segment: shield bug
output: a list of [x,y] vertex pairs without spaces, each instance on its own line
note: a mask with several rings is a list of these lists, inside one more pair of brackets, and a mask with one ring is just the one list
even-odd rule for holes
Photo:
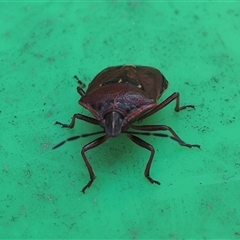
[[[96,76],[89,85],[85,93],[83,89],[83,83],[75,76],[79,84],[77,90],[81,97],[78,103],[90,111],[94,117],[85,116],[79,113],[73,115],[72,120],[69,124],[64,124],[60,122],[55,122],[65,128],[74,128],[76,119],[82,120],[92,124],[98,125],[105,130],[71,137],[52,148],[55,149],[67,142],[80,138],[100,134],[103,135],[82,147],[81,153],[88,170],[90,177],[89,183],[82,189],[83,194],[86,189],[90,187],[96,177],[89,161],[85,153],[89,150],[94,148],[105,142],[108,138],[117,136],[123,133],[132,141],[141,147],[150,151],[150,156],[144,172],[145,177],[152,183],[159,184],[161,183],[151,178],[150,174],[150,170],[155,151],[153,146],[135,135],[152,135],[160,137],[168,137],[176,141],[182,146],[190,148],[195,147],[200,148],[200,145],[194,144],[187,144],[179,137],[171,127],[164,125],[133,125],[137,121],[142,120],[154,114],[175,100],[176,102],[175,111],[178,112],[187,108],[194,108],[194,105],[190,105],[180,106],[180,94],[175,92],[165,100],[158,105],[157,101],[168,87],[168,82],[161,72],[155,68],[147,66],[124,65],[106,68],[98,74]],[[157,131],[169,131],[171,135],[155,132]],[[135,131],[128,130],[133,128]]]

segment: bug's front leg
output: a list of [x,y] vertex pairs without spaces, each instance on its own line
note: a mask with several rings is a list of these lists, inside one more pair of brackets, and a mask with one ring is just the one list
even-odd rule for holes
[[108,136],[106,135],[103,136],[98,138],[88,144],[83,147],[81,153],[88,170],[90,178],[89,182],[87,184],[82,190],[83,193],[85,193],[86,189],[90,187],[95,179],[96,177],[92,168],[92,167],[87,158],[85,152],[89,150],[98,146],[104,142],[108,139]]
[[160,185],[160,182],[155,180],[150,177],[150,170],[154,155],[155,151],[152,145],[151,145],[140,138],[137,137],[131,134],[127,133],[126,135],[135,143],[141,147],[145,148],[151,152],[151,154],[146,166],[144,173],[145,177],[153,184],[154,183]]
[[64,128],[70,128],[70,129],[74,127],[75,125],[76,119],[79,119],[87,122],[92,124],[99,125],[99,121],[96,119],[80,114],[74,114],[72,118],[72,122],[71,120],[70,124],[64,124],[58,121],[57,121],[54,123],[60,125]]

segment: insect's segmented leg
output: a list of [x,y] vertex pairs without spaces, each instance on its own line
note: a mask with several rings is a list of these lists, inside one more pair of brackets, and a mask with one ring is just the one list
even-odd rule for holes
[[151,154],[146,166],[144,173],[145,177],[152,183],[154,183],[160,185],[160,182],[159,182],[155,180],[150,177],[150,170],[154,155],[155,151],[152,145],[151,145],[140,138],[137,137],[129,133],[126,133],[126,134],[129,138],[131,140],[135,143],[141,147],[145,148],[151,152]]
[[96,119],[80,114],[74,114],[72,118],[72,120],[70,124],[64,124],[58,121],[57,121],[54,123],[60,125],[64,128],[70,128],[70,129],[74,127],[75,125],[76,118],[77,119],[79,119],[87,122],[92,124],[99,125],[99,121]]
[[81,153],[88,170],[90,176],[90,180],[87,184],[82,190],[83,193],[85,193],[85,190],[91,186],[93,182],[96,177],[92,168],[92,167],[87,158],[85,152],[91,149],[96,147],[105,142],[108,138],[108,137],[109,136],[105,135],[101,137],[100,137],[89,143],[83,147]]
[[79,84],[81,88],[85,88],[86,86],[78,77],[76,74],[74,77],[78,82],[78,84]]
[[85,91],[82,89],[85,88],[86,85],[75,75],[74,77],[78,82],[79,86],[77,88],[77,92],[82,96],[86,95],[85,94]]
[[178,112],[187,108],[195,108],[195,106],[193,105],[189,105],[181,106],[180,108],[180,94],[178,92],[174,92],[174,93],[158,105],[150,111],[145,114],[138,119],[141,120],[142,120],[146,118],[160,110],[165,107],[173,101],[176,100],[176,105],[174,109],[177,113]]

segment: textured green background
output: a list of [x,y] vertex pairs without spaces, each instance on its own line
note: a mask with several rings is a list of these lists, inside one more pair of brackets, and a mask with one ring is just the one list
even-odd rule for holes
[[[121,2],[110,1],[106,2],[62,2],[56,3],[44,2],[0,3],[0,67],[0,168],[0,238],[137,238],[202,238],[240,238],[240,143],[239,139],[240,131],[239,121],[240,113],[240,2],[234,2]],[[87,153],[98,178],[84,196],[80,191],[89,178],[86,168],[79,153],[81,146],[89,142],[93,137],[78,140],[67,144],[56,150],[51,150],[52,146],[69,137],[82,133],[90,133],[100,128],[79,121],[75,129],[67,130],[53,124],[57,120],[68,123],[75,112],[89,114],[77,104],[79,97],[76,91],[77,82],[71,77],[77,74],[84,82],[89,83],[94,76],[106,66],[130,63],[153,66],[159,68],[170,82],[170,86],[163,99],[175,91],[180,91],[182,104],[195,104],[197,109],[174,113],[174,103],[144,122],[150,124],[168,124],[187,142],[200,144],[203,150],[183,148],[172,140],[146,136],[144,139],[155,146],[156,153],[151,176],[162,182],[161,186],[151,185],[143,176],[144,167],[149,156],[149,152],[136,146],[124,136],[108,141],[100,147]]]

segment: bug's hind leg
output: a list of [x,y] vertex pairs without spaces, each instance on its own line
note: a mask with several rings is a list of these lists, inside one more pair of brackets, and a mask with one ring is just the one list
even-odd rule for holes
[[86,85],[75,75],[74,77],[78,82],[79,86],[77,88],[77,92],[82,96],[84,96],[86,94],[84,90],[82,89],[85,88]]

